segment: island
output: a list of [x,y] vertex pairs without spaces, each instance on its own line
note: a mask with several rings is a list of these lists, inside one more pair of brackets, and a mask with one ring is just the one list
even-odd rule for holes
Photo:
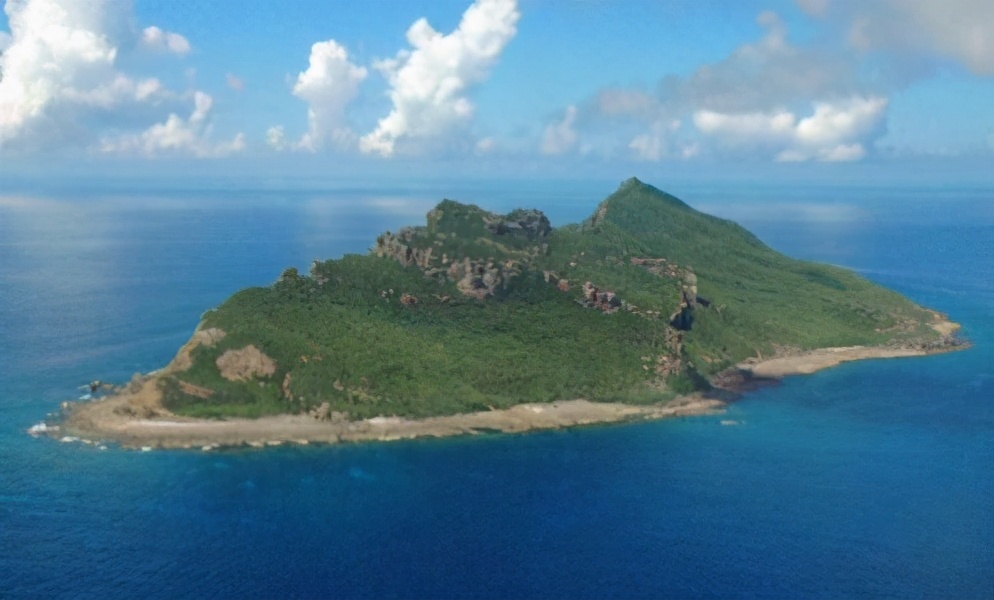
[[368,254],[314,262],[306,274],[288,267],[271,286],[241,290],[203,316],[195,332],[168,365],[88,402],[66,402],[61,420],[33,428],[68,441],[114,442],[126,447],[216,447],[343,442],[530,430],[716,412],[745,388],[791,374],[808,373],[849,360],[922,355],[965,347],[954,322],[844,268],[793,259],[776,252],[738,224],[700,212],[674,197],[634,178],[624,181],[584,222],[555,228],[540,210],[522,209],[499,215],[474,205],[444,199],[428,213],[425,224],[379,235]]

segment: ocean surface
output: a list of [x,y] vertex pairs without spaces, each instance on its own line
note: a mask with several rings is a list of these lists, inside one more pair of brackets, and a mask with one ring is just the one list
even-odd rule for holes
[[313,259],[365,252],[380,231],[417,223],[443,195],[498,210],[537,205],[558,225],[583,219],[618,183],[469,183],[366,187],[263,184],[233,190],[223,185],[39,185],[0,190],[0,598],[500,598],[990,598],[994,596],[994,198],[992,188],[774,185],[653,182],[697,207],[741,222],[774,247],[791,255],[843,265],[951,316],[975,345],[968,351],[930,357],[853,363],[748,394],[720,416],[551,432],[391,443],[211,452],[101,450],[24,434],[93,378],[117,382],[164,365],[195,328],[201,314],[244,286],[270,284],[287,265],[306,268]]

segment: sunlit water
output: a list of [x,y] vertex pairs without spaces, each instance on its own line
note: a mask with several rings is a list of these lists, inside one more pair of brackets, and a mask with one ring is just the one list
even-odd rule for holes
[[850,364],[747,395],[723,416],[511,436],[215,453],[107,450],[29,437],[23,433],[94,377],[118,382],[165,364],[207,310],[241,287],[269,284],[285,266],[366,250],[378,232],[414,223],[443,195],[491,207],[541,206],[557,224],[583,219],[614,186],[502,185],[409,188],[261,191],[52,190],[0,193],[0,597],[145,598],[210,597],[815,597],[990,598],[994,592],[994,259],[994,194],[977,189],[793,188],[689,185],[670,189],[694,205],[738,220],[776,248],[795,256],[846,265],[960,321],[974,346],[970,351],[931,357]]

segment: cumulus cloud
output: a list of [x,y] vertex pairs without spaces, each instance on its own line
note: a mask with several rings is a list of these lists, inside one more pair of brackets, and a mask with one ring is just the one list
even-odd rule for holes
[[345,47],[332,39],[312,44],[308,68],[299,73],[291,93],[308,104],[308,130],[296,141],[288,140],[283,125],[270,127],[266,134],[266,143],[275,150],[303,150],[315,152],[329,142],[335,147],[342,149],[354,146],[356,135],[346,123],[345,114],[347,108],[357,95],[361,85],[368,75],[367,69],[352,63]]
[[266,133],[266,144],[276,150],[281,151],[287,149],[289,146],[286,139],[285,128],[282,126],[271,126]]
[[546,155],[559,155],[568,152],[577,146],[579,139],[578,134],[574,127],[578,112],[577,107],[572,105],[567,108],[561,121],[550,124],[545,128],[541,144],[541,152]]
[[345,108],[356,97],[360,85],[367,76],[367,70],[350,62],[347,50],[334,40],[315,43],[312,47],[308,69],[300,73],[293,88],[293,94],[308,103],[308,130],[295,146],[315,152],[329,139],[341,147],[348,146],[355,136],[344,123]]
[[99,146],[100,151],[110,153],[140,154],[150,157],[173,154],[184,154],[199,157],[219,157],[243,150],[245,146],[244,134],[239,133],[231,141],[216,143],[208,141],[206,134],[209,130],[209,117],[213,104],[212,98],[204,93],[197,91],[194,95],[194,109],[188,118],[184,119],[174,113],[170,114],[164,122],[155,124],[139,134],[127,134],[116,136],[109,136],[102,139]]
[[141,44],[146,48],[155,51],[166,52],[180,55],[184,55],[190,52],[191,47],[187,39],[179,34],[165,31],[155,26],[150,26],[143,30],[141,36]]
[[[93,0],[83,3],[72,0],[8,0],[5,7],[11,32],[0,61],[0,148],[28,151],[67,146],[86,146],[96,138],[107,137],[100,132],[146,128],[164,115],[194,103],[191,116],[203,114],[203,123],[211,106],[198,94],[170,92],[157,78],[130,76],[117,67],[122,52],[149,50],[150,43],[162,50],[181,53],[189,50],[189,43],[181,36],[150,27],[140,31],[134,29],[130,4],[113,0]],[[171,115],[162,126],[175,132],[184,122],[187,130],[208,133],[208,127]],[[203,145],[185,145],[199,155],[205,154]]]
[[882,129],[888,101],[880,97],[854,97],[845,101],[815,103],[813,114],[800,119],[791,111],[740,113],[723,113],[707,110],[696,111],[693,116],[694,123],[701,132],[716,139],[724,146],[749,149],[762,148],[775,152],[777,161],[794,162],[813,160],[834,162],[858,160],[867,154],[866,146]]
[[375,129],[360,139],[360,148],[363,152],[389,156],[394,155],[398,141],[437,138],[468,122],[475,108],[467,96],[470,90],[485,79],[507,45],[516,33],[516,25],[520,15],[515,0],[477,0],[465,11],[457,28],[446,36],[433,29],[426,19],[419,19],[407,30],[407,39],[414,50],[402,50],[394,58],[376,62],[374,66],[386,77],[390,86],[391,112],[379,121]]

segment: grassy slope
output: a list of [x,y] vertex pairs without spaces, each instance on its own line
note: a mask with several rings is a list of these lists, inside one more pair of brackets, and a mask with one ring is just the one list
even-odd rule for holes
[[[561,228],[539,239],[489,233],[479,208],[445,201],[429,215],[429,227],[414,230],[413,248],[435,247],[435,256],[518,261],[522,272],[482,302],[459,294],[452,282],[388,258],[352,255],[316,265],[310,278],[289,273],[272,287],[243,290],[206,316],[204,326],[223,328],[229,335],[215,348],[197,348],[192,369],[179,375],[183,380],[215,391],[209,400],[184,395],[171,380],[165,382],[167,406],[178,412],[198,416],[249,416],[306,410],[324,401],[356,418],[387,414],[423,416],[507,406],[525,401],[549,401],[582,397],[603,401],[654,402],[690,388],[697,371],[708,374],[760,352],[768,355],[776,343],[804,348],[881,343],[898,337],[927,335],[928,312],[844,269],[793,260],[776,253],[738,225],[697,212],[678,200],[636,180],[628,180],[583,224]],[[666,351],[667,320],[680,303],[681,280],[658,276],[630,263],[632,257],[664,257],[697,273],[699,293],[713,302],[710,308],[696,308],[693,329],[684,335],[684,361],[693,368],[661,382],[645,360]],[[224,351],[252,343],[278,363],[276,375],[244,384],[221,379],[213,361]],[[609,315],[578,305],[579,285],[588,280],[644,310],[659,310],[665,317],[651,320],[623,310]],[[565,293],[543,279],[543,269],[569,280],[572,288]],[[289,372],[293,401],[285,398],[280,386]],[[408,307],[398,300],[405,293],[418,297],[418,304]]]

